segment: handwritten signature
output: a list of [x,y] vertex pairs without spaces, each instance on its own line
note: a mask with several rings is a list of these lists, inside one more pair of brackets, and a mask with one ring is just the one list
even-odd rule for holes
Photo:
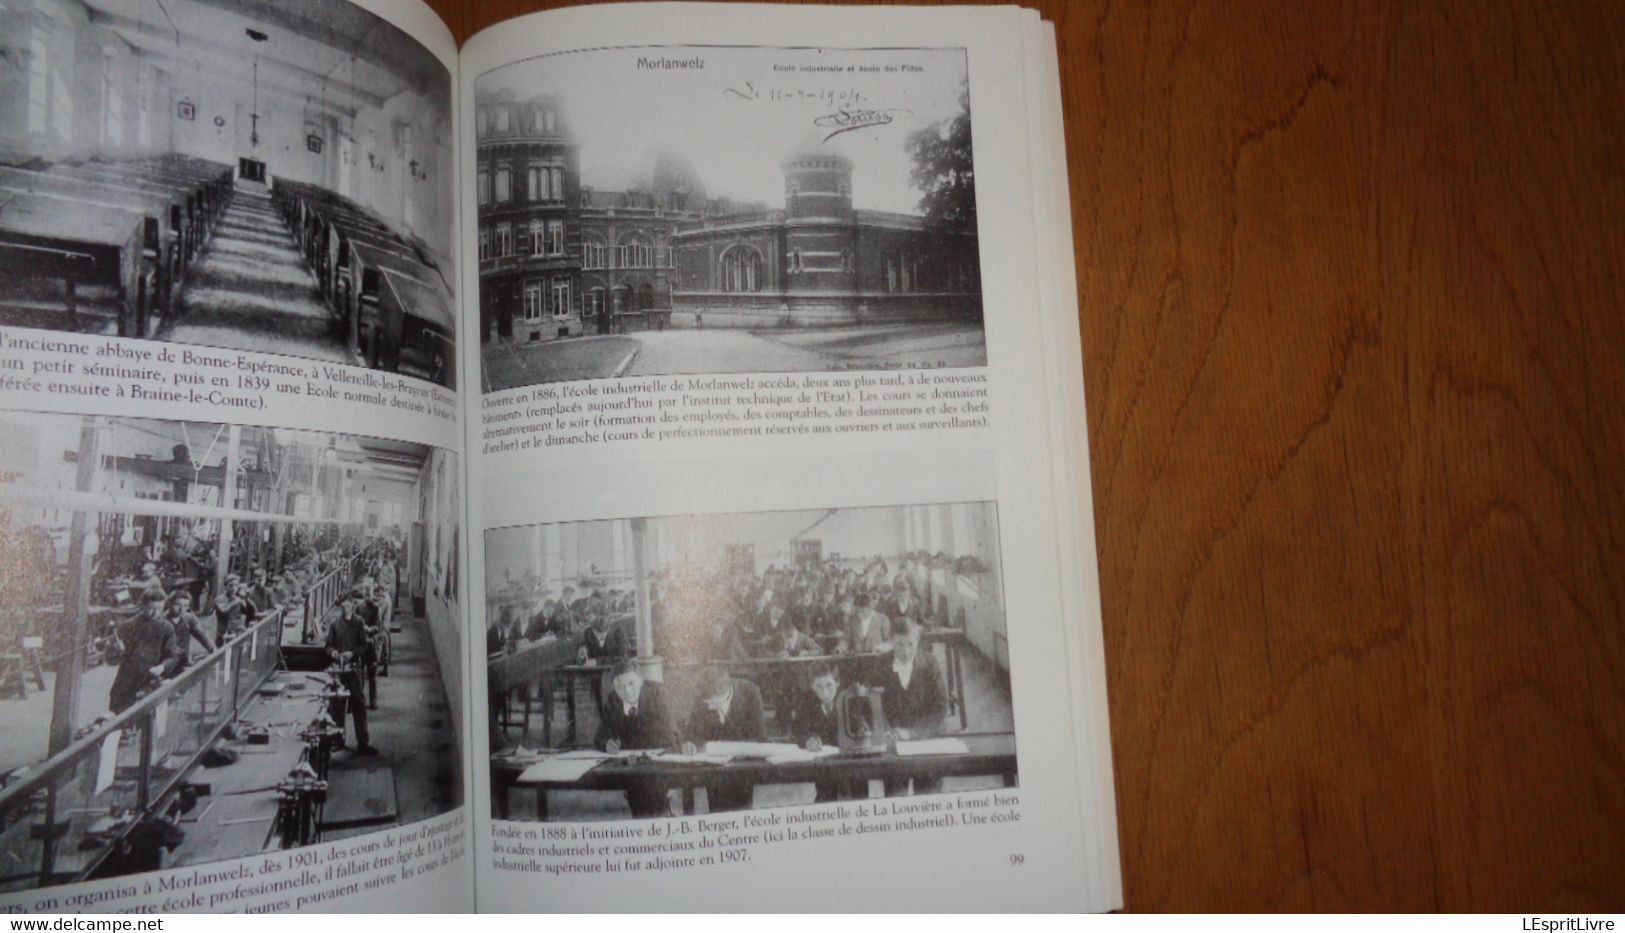
[[825,142],[842,133],[873,126],[889,125],[894,119],[894,115],[907,115],[912,112],[906,108],[870,109],[848,109],[844,108],[817,118],[813,122],[817,127],[833,129],[824,138]]

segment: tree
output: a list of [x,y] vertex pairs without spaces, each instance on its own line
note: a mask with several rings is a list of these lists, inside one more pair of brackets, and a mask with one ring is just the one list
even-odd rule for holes
[[975,228],[977,218],[972,151],[972,137],[967,86],[962,86],[960,97],[960,112],[953,117],[915,131],[906,138],[905,148],[915,164],[910,175],[911,184],[921,193],[918,207],[928,226],[941,230]]

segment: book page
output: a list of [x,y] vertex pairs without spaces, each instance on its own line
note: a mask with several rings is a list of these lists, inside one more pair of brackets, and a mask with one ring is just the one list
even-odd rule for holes
[[[478,374],[480,403],[470,425],[471,603],[483,612],[488,664],[474,673],[475,781],[491,794],[473,839],[480,910],[822,910],[837,889],[847,910],[1111,909],[1121,904],[1101,671],[1089,660],[1100,636],[1085,458],[1072,447],[1081,401],[1068,253],[1055,246],[1067,193],[1053,174],[1051,57],[1037,16],[1014,10],[639,5],[558,11],[510,22],[472,38],[463,50],[465,291],[479,296],[478,336],[464,346],[463,369]],[[910,901],[870,883],[875,865],[908,864]],[[617,754],[599,761],[563,757],[587,747]]]
[[0,10],[0,45],[9,70],[0,96],[0,678],[0,912],[277,912],[471,909],[464,632],[463,434],[458,373],[455,47],[446,26],[420,3],[217,0],[37,0]]

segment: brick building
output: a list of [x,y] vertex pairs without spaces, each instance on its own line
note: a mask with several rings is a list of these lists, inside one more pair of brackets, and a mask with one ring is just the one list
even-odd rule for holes
[[853,160],[812,134],[783,159],[784,209],[713,217],[679,227],[672,240],[676,266],[672,300],[675,311],[692,313],[705,326],[775,327],[981,317],[977,240],[975,230],[932,230],[921,216],[854,208],[852,190]]
[[476,111],[482,342],[496,338],[523,343],[588,333],[672,326],[776,327],[947,319],[979,319],[982,313],[976,231],[933,229],[918,215],[858,209],[853,206],[851,159],[812,135],[780,162],[784,177],[784,209],[708,197],[698,173],[679,155],[662,151],[630,178],[624,190],[596,190],[580,185],[579,146],[556,95],[541,95],[522,100],[506,92],[480,97]]

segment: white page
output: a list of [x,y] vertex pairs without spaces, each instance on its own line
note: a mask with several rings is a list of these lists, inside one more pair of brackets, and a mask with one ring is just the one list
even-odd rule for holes
[[[566,582],[632,587],[631,626],[659,640],[640,610],[644,581],[665,582],[681,597],[680,572],[713,574],[725,549],[755,541],[750,576],[794,560],[791,539],[814,543],[823,573],[840,564],[835,545],[916,550],[982,559],[919,573],[934,595],[977,610],[961,650],[1012,673],[968,718],[995,734],[965,728],[966,768],[1019,768],[1019,789],[952,776],[910,801],[1019,815],[1019,820],[912,823],[903,831],[787,844],[767,833],[741,846],[749,855],[719,867],[686,866],[698,849],[660,849],[667,871],[574,874],[567,885],[505,867],[480,813],[478,885],[481,910],[571,910],[625,902],[643,909],[820,909],[818,898],[771,884],[788,869],[842,884],[881,859],[919,865],[938,909],[1109,909],[1119,905],[1108,747],[1098,729],[1080,749],[1068,722],[1105,723],[1097,655],[1099,628],[1085,457],[1074,458],[1081,394],[1071,293],[1061,294],[1053,203],[1066,193],[1043,177],[1051,159],[1048,71],[1038,22],[1012,10],[643,7],[558,10],[476,35],[463,49],[463,109],[491,103],[490,120],[462,137],[464,163],[482,167],[474,138],[497,130],[497,103],[528,102],[511,129],[521,131],[530,107],[557,111],[581,163],[563,167],[610,197],[662,189],[661,170],[692,194],[690,168],[704,185],[712,227],[647,225],[672,251],[664,292],[644,305],[635,283],[618,294],[610,272],[645,265],[633,239],[606,241],[621,251],[600,261],[585,247],[613,221],[622,234],[639,224],[586,198],[554,266],[550,244],[533,266],[497,228],[506,216],[547,218],[518,204],[520,155],[486,152],[487,182],[465,173],[465,293],[478,293],[482,227],[491,284],[507,263],[540,270],[534,293],[513,285],[513,306],[491,305],[481,416],[470,421],[471,523],[485,530],[485,548],[472,548],[474,598],[500,627],[503,609],[544,616]],[[735,391],[735,411],[775,392],[816,391],[807,378],[844,375],[753,344],[730,357],[706,331],[751,320],[762,300],[725,291],[759,292],[747,251],[730,267],[727,227],[799,214],[803,162],[781,161],[796,141],[782,129],[742,130],[715,111],[715,100],[784,101],[801,90],[774,76],[817,74],[815,55],[855,67],[878,46],[931,74],[969,77],[984,363],[929,349],[920,361],[945,375],[985,373],[990,416],[939,422],[917,432],[749,433],[725,417],[658,437],[570,438],[563,418],[639,412],[622,394],[660,399],[663,378],[673,410],[692,414],[696,403],[677,394]],[[854,209],[908,213],[896,180],[865,172],[896,157],[871,146],[877,131],[857,134],[851,188],[808,181],[809,197],[849,199]],[[790,321],[819,314],[793,276],[849,270],[833,245],[799,257],[787,245],[760,257]],[[756,783],[752,816],[852,821],[890,808],[890,798],[793,805]],[[572,833],[594,821],[628,819],[614,799],[552,792],[547,816]],[[893,108],[875,79],[864,79],[853,102],[912,130],[910,109],[941,107],[941,89],[908,90],[911,108]],[[871,735],[848,753],[824,756],[845,774],[899,774],[884,738]],[[694,673],[676,654],[644,666],[685,716]],[[664,148],[706,156],[661,162],[646,190],[616,155]],[[869,307],[900,308],[890,294],[923,290],[887,258]],[[762,338],[833,356],[816,327],[785,333],[780,320]],[[559,349],[602,347],[606,368],[572,376]],[[594,320],[616,328],[669,325],[673,332],[581,333]],[[540,815],[515,797],[504,832]],[[683,821],[643,818],[624,824],[664,835]],[[464,372],[482,372],[481,345],[465,342]],[[475,771],[487,775],[492,748],[476,741]],[[840,96],[824,98],[834,120],[851,119]],[[710,237],[715,263],[686,264]],[[867,356],[852,371],[897,375]],[[581,293],[604,272],[605,301]],[[766,219],[727,221],[756,204]],[[782,50],[784,72],[756,52]],[[937,669],[952,651],[927,645]],[[849,906],[888,910],[884,897]],[[662,102],[647,114],[628,98]],[[691,803],[674,792],[656,807]],[[963,49],[957,67],[938,54]]]

